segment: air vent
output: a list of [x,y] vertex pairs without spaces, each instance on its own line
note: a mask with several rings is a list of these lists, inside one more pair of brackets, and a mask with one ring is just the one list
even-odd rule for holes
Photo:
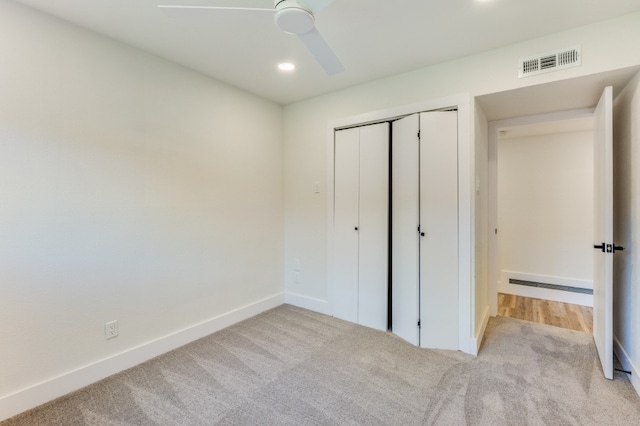
[[581,65],[581,46],[578,45],[573,47],[526,58],[520,60],[518,72],[518,77],[520,78],[558,70],[579,66]]

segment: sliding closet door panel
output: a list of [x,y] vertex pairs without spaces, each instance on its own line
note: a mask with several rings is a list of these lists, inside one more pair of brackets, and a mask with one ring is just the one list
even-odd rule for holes
[[381,330],[387,330],[388,270],[388,218],[389,164],[389,123],[360,127],[360,167],[359,246],[359,292],[358,323],[363,325]]
[[420,215],[421,229],[425,234],[421,239],[420,249],[421,293],[420,309],[421,313],[421,334],[420,345],[424,347],[446,349],[459,349],[458,284],[458,184],[457,161],[457,111],[420,113]]
[[392,274],[391,282],[392,288],[392,332],[407,341],[415,345],[419,345],[419,329],[417,324],[419,317],[419,235],[418,231],[419,221],[419,115],[415,114],[393,122],[392,127],[392,193],[391,203],[392,207],[391,244],[392,256],[391,260]]
[[333,249],[334,257],[334,277],[336,281],[331,295],[332,303],[332,314],[336,317],[356,323],[358,319],[358,230],[359,178],[359,129],[338,130],[335,135],[334,194],[334,245]]

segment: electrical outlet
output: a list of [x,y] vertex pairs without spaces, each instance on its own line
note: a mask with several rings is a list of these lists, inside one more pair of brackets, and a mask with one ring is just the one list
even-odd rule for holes
[[119,321],[115,320],[114,321],[106,322],[105,325],[105,337],[107,340],[115,337],[118,336],[118,322]]

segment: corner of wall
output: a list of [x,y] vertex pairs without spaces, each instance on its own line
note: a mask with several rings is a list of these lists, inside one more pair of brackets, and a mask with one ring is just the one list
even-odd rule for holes
[[640,397],[640,369],[633,363],[628,354],[620,342],[616,335],[614,337],[614,351],[615,355],[621,363],[623,369],[631,372],[628,377],[632,385]]
[[280,293],[223,314],[123,352],[39,383],[0,398],[0,422],[28,410],[82,388],[117,373],[142,363],[148,360],[216,332],[244,320],[281,305],[285,302],[285,296]]
[[474,345],[475,353],[472,355],[478,355],[486,329],[488,322],[490,318],[490,306],[486,305],[481,318],[478,329],[474,337]]
[[285,303],[319,313],[329,315],[329,306],[327,301],[314,298],[291,292],[285,292]]

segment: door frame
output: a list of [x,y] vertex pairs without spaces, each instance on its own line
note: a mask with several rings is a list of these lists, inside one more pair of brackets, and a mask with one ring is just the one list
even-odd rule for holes
[[498,141],[498,133],[500,128],[556,121],[587,117],[593,117],[595,108],[584,108],[579,109],[525,116],[507,119],[491,121],[488,124],[488,225],[488,279],[490,316],[496,316],[498,311],[498,285],[500,274],[498,262],[499,235],[498,212]]
[[475,282],[474,278],[475,262],[475,175],[474,100],[470,93],[465,93],[452,96],[340,118],[328,122],[326,143],[327,153],[326,184],[327,192],[327,278],[328,312],[332,316],[335,297],[334,261],[333,256],[334,233],[334,134],[336,130],[388,121],[416,113],[453,108],[458,110],[458,265],[458,277],[459,299],[458,303],[459,321],[459,350],[467,353],[477,355],[479,343],[482,336],[475,333]]

